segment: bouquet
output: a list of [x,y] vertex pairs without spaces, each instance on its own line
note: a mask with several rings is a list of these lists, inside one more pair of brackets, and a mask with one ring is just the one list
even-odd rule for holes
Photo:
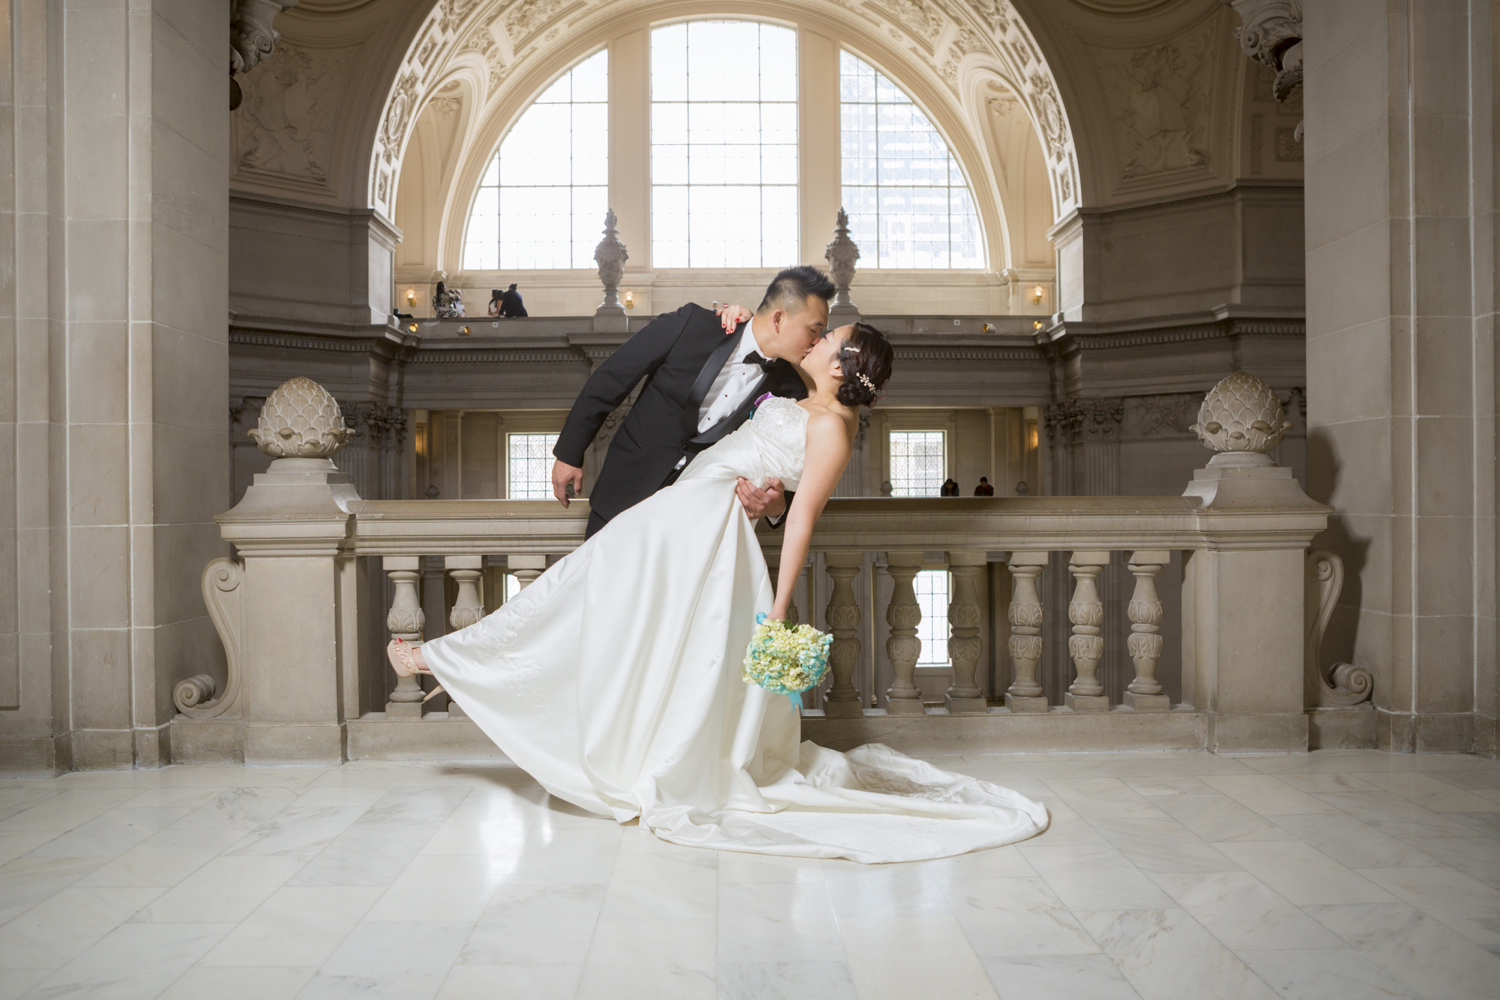
[[800,708],[800,694],[820,683],[827,674],[829,648],[833,637],[806,624],[791,628],[778,621],[768,621],[766,613],[758,613],[756,628],[743,662],[742,677],[745,682],[757,684],[768,691],[789,696],[794,706]]

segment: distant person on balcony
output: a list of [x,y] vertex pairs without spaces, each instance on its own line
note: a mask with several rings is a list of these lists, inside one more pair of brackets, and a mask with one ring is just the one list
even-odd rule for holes
[[[861,322],[812,337],[826,317],[825,278],[808,268],[779,276],[748,328],[724,337],[711,313],[693,306],[659,319],[615,352],[626,357],[579,401],[584,413],[608,413],[643,376],[652,376],[615,438],[609,463],[624,442],[636,480],[648,482],[648,496],[624,510],[494,613],[478,623],[415,647],[396,639],[387,649],[398,674],[429,672],[510,760],[533,776],[552,796],[622,824],[634,821],[665,841],[689,847],[875,863],[932,859],[1010,843],[1041,833],[1048,821],[1045,806],[1003,788],[870,744],[845,754],[802,741],[799,711],[789,699],[745,680],[742,666],[759,618],[784,621],[808,557],[814,527],[851,458],[862,406],[873,405],[892,372],[893,349],[881,332]],[[741,485],[774,479],[797,488],[782,535],[779,577],[774,593],[754,524],[742,509]],[[728,416],[714,420],[726,360],[756,367],[748,407],[760,406],[749,421],[739,421],[738,387],[727,394]],[[561,438],[559,499],[598,424],[592,416]],[[804,400],[762,394],[774,371],[793,368],[785,353],[799,361]],[[738,427],[696,451],[683,446],[706,399],[711,431],[727,421]],[[757,345],[754,356],[720,353],[744,335]],[[647,476],[675,478],[665,489]],[[732,366],[723,385],[740,385]],[[688,357],[686,340],[704,342]],[[655,433],[650,450],[637,434]]]
[[501,313],[501,305],[504,292],[499,289],[492,289],[492,296],[487,307],[487,312],[488,316],[498,318]]
[[439,318],[461,318],[465,316],[465,310],[460,291],[456,289],[448,289],[444,281],[439,280],[436,285],[432,301],[435,315]]
[[499,293],[500,297],[499,316],[503,318],[523,318],[529,315],[525,308],[520,294],[517,289],[517,284],[511,283],[506,291]]
[[940,496],[947,497],[956,497],[960,495],[960,486],[952,477],[945,480],[940,489]]
[[979,497],[993,497],[995,494],[994,487],[988,482],[987,477],[981,477],[974,491],[974,496]]

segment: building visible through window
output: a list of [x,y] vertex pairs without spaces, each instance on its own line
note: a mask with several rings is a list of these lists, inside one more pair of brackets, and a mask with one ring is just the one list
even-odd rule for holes
[[796,32],[788,28],[751,22],[701,21],[655,28],[651,37],[652,264],[659,268],[784,267],[799,261],[797,58]]
[[851,236],[861,249],[861,267],[898,268],[984,268],[986,264],[981,228],[970,188],[946,141],[912,99],[872,67],[847,51],[840,54],[842,199],[850,220]]
[[950,600],[950,574],[945,570],[919,572],[913,582],[922,617],[918,629],[918,636],[922,646],[918,664],[923,665],[946,665],[949,661],[948,646],[948,611]]
[[464,266],[467,270],[594,268],[593,253],[599,240],[608,203],[608,57],[606,49],[580,63],[545,90],[512,127],[489,164],[474,201],[465,238]]
[[550,475],[553,459],[552,451],[558,439],[557,433],[509,433],[507,437],[507,495],[509,499],[548,499],[553,496]]
[[889,438],[889,479],[894,497],[938,497],[946,477],[945,433],[941,431],[891,431]]

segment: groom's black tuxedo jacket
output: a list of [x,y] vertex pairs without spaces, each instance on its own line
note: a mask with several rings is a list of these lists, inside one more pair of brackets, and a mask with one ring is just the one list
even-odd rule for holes
[[700,406],[736,341],[745,353],[755,348],[754,342],[726,334],[716,313],[691,303],[674,312],[657,317],[619,347],[592,375],[572,407],[554,450],[555,457],[572,466],[583,467],[585,454],[608,414],[620,405],[643,378],[646,384],[613,439],[601,471],[588,496],[591,508],[590,534],[615,515],[636,504],[676,478],[678,464],[737,429],[753,412],[755,400],[765,393],[805,399],[806,389],[792,364],[777,359],[767,370],[760,384],[732,414],[700,434],[697,428]]

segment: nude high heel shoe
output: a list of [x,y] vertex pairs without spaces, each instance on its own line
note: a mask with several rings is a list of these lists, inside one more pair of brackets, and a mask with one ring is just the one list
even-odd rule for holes
[[[395,672],[401,677],[405,677],[422,674],[431,675],[431,670],[417,667],[413,659],[413,647],[398,636],[388,644],[387,650],[388,658]],[[424,703],[444,691],[443,685],[437,684],[432,691],[426,693],[423,699]]]

